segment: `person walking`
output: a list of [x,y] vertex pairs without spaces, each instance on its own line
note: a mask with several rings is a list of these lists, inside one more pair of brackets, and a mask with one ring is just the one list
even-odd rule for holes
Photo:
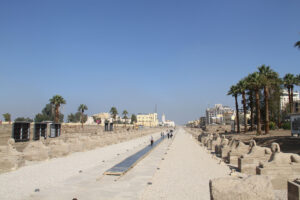
[[154,142],[152,135],[151,134],[150,143],[152,147]]
[[169,132],[168,131],[167,136],[169,140],[170,136]]

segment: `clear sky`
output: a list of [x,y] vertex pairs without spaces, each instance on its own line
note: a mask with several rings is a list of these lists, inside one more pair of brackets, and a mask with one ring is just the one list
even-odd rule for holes
[[66,116],[71,112],[75,112],[80,104],[84,103],[89,107],[88,114],[109,111],[110,107],[116,106],[120,112],[125,109],[132,113],[144,113],[153,112],[157,103],[159,116],[164,112],[167,118],[180,123],[195,119],[204,114],[205,108],[218,103],[233,106],[233,98],[226,96],[229,87],[248,74],[256,70],[257,66],[264,64],[269,65],[282,76],[286,73],[300,73],[300,50],[293,47],[294,43],[300,40],[300,0],[220,0],[216,1],[202,0],[189,1],[185,0],[97,0],[93,1],[89,0],[0,0],[0,114],[8,112],[14,117],[32,117],[40,111],[54,94],[61,94],[68,103],[61,109]]

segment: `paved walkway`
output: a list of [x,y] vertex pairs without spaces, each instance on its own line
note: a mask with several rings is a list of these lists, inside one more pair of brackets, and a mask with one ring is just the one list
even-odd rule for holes
[[210,200],[209,187],[209,180],[213,178],[226,176],[229,172],[229,168],[225,165],[219,165],[216,160],[212,159],[210,155],[201,147],[199,145],[197,141],[191,137],[192,136],[182,129],[180,129],[177,134],[172,145],[171,145],[167,155],[166,154],[165,159],[160,165],[160,170],[156,172],[156,173],[152,180],[152,185],[149,185],[142,196],[142,200],[159,199],[181,200],[185,199]]

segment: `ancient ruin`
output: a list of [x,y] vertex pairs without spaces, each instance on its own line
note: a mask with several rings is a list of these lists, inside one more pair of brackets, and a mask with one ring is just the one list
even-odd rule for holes
[[299,155],[295,154],[285,153],[280,152],[280,147],[278,143],[272,143],[271,147],[272,153],[268,162],[260,162],[259,166],[257,168],[257,174],[260,175],[266,175],[270,177],[274,189],[287,189],[287,181],[290,179],[294,179],[300,176],[300,170]]

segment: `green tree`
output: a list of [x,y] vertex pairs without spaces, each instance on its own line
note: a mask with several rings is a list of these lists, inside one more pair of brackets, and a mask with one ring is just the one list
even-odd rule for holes
[[68,115],[67,121],[72,123],[76,123],[81,122],[81,119],[83,119],[83,123],[85,123],[87,121],[87,117],[89,116],[85,115],[83,115],[83,117],[81,112],[76,112],[75,114],[71,113]]
[[278,82],[280,82],[279,75],[268,66],[263,65],[259,67],[258,68],[261,84],[262,88],[263,86],[264,91],[264,95],[265,113],[265,134],[268,134],[269,132],[269,109],[269,89],[274,86],[277,85]]
[[297,41],[294,46],[299,48],[300,50],[300,41]]
[[52,97],[53,98],[49,100],[52,105],[55,106],[55,120],[54,120],[57,124],[59,121],[59,117],[60,113],[59,109],[62,104],[66,104],[66,103],[65,99],[61,96],[60,95],[56,95]]
[[115,122],[116,120],[116,118],[118,114],[118,112],[116,108],[117,107],[113,107],[110,109],[110,113],[111,115],[114,120]]
[[227,95],[230,95],[234,97],[235,99],[236,114],[237,128],[237,132],[240,133],[239,115],[238,100],[238,96],[240,91],[237,85],[233,85],[229,88],[231,89],[229,90]]
[[2,115],[4,116],[3,117],[5,122],[9,122],[10,125],[11,121],[11,114],[10,113],[6,113]]
[[240,94],[242,94],[242,102],[243,106],[244,118],[244,131],[246,134],[247,130],[247,110],[246,106],[247,108],[246,98],[247,82],[245,79],[243,79],[238,82],[237,87],[239,91]]
[[248,82],[247,81],[247,88],[248,92],[247,90],[248,100],[248,106],[250,109],[250,130],[253,131],[254,129],[254,106],[255,108],[254,103],[254,98],[255,94],[253,90],[252,91],[250,87],[249,86]]
[[28,117],[27,118],[21,117],[19,117],[15,119],[15,122],[30,122],[30,123],[34,121]]
[[297,84],[298,80],[297,82],[297,77],[296,77],[292,74],[289,73],[287,74],[283,77],[283,83],[285,87],[286,87],[288,91],[289,101],[290,110],[289,110],[291,114],[293,111],[293,89],[295,84]]
[[299,86],[300,86],[300,74],[298,74],[295,79],[296,79],[296,85]]
[[85,104],[84,104],[82,104],[78,107],[78,111],[81,112],[81,120],[80,120],[82,124],[82,128],[83,128],[84,120],[84,111],[89,109],[88,108]]
[[132,114],[131,117],[131,124],[136,123],[137,122],[137,118],[135,114]]
[[246,79],[248,83],[248,88],[255,92],[256,111],[257,131],[257,134],[261,135],[261,122],[260,105],[260,97],[259,95],[261,87],[262,87],[260,74],[258,72],[254,72],[254,73],[248,75]]
[[125,109],[122,113],[124,119],[128,119],[127,114],[128,116],[128,111],[126,110]]
[[[39,113],[35,116],[34,120],[35,122],[50,121],[54,121],[55,116],[54,115],[54,107],[53,105],[49,103],[50,104],[46,104],[41,113]],[[60,113],[59,116],[59,121],[63,123],[64,115]]]

